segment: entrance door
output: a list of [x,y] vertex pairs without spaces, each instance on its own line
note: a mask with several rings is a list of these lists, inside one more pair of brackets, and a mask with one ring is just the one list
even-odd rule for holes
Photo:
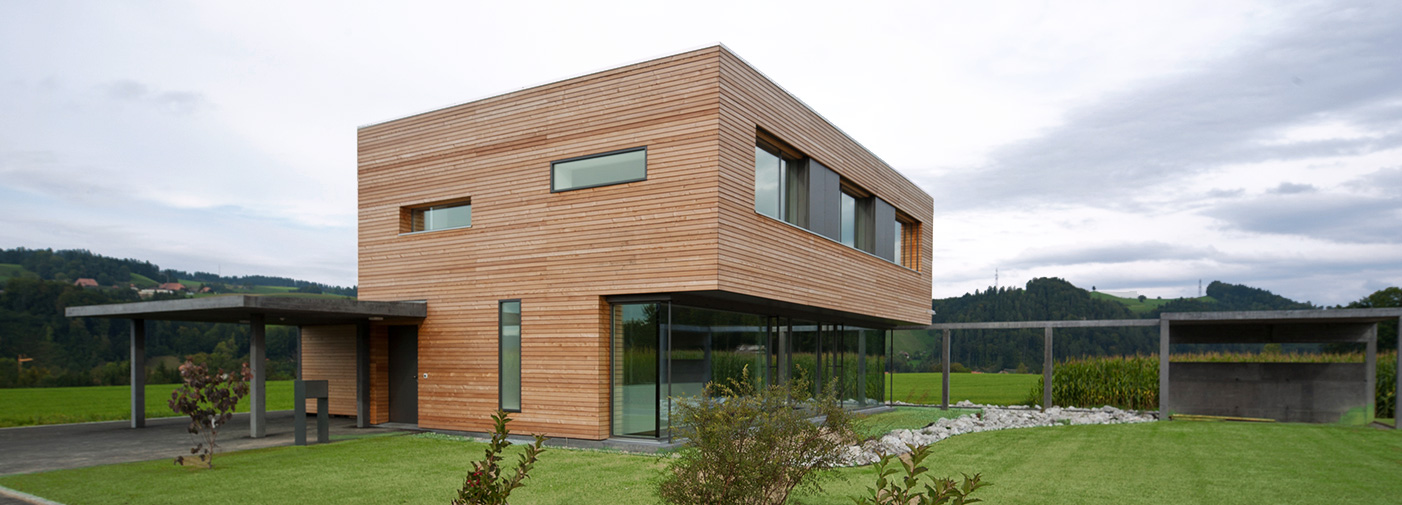
[[390,326],[389,331],[389,418],[391,422],[417,424],[417,326]]

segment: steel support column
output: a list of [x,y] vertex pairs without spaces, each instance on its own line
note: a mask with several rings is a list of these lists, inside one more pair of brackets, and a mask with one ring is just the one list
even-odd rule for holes
[[130,326],[130,407],[131,411],[130,428],[143,428],[145,424],[145,344],[146,331],[144,319],[130,319]]
[[1170,321],[1161,318],[1159,325],[1160,329],[1159,362],[1159,420],[1167,420],[1171,411],[1168,401],[1170,390],[1169,376],[1170,356]]
[[263,438],[266,434],[266,383],[265,342],[265,316],[261,314],[251,314],[250,319],[250,352],[249,356],[252,379],[250,387],[250,406],[249,425],[251,438]]
[[950,369],[951,361],[950,357],[951,341],[951,330],[945,328],[942,332],[942,409],[948,410],[950,397]]
[[1365,356],[1366,388],[1367,408],[1369,409],[1365,416],[1370,424],[1374,418],[1376,411],[1376,373],[1377,363],[1376,359],[1377,353],[1378,324],[1374,323],[1368,331]]
[[357,323],[356,342],[356,424],[358,428],[367,428],[370,424],[370,329],[368,320]]
[[1050,325],[1044,328],[1044,358],[1043,377],[1044,381],[1042,410],[1044,411],[1052,405],[1053,361],[1053,329]]

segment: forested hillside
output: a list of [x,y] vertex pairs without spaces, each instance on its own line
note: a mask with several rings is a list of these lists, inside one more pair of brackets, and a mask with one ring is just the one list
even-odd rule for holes
[[[248,292],[287,295],[320,296],[320,292],[354,296],[355,287],[345,288],[286,278],[261,276],[223,277],[214,274],[164,269],[145,261],[105,257],[81,250],[65,251],[18,249],[0,250],[0,356],[0,387],[31,387],[129,384],[129,322],[97,318],[65,318],[64,309],[70,306],[141,301],[131,284],[141,287],[168,279],[195,285],[218,283],[221,292]],[[177,381],[176,362],[190,356],[229,370],[247,359],[249,329],[242,325],[157,321],[147,322],[148,381],[153,383]],[[266,340],[271,378],[289,378],[295,369],[295,327],[268,326]],[[76,278],[94,278],[101,287],[84,288],[73,285]],[[153,299],[184,298],[185,294],[155,294]]]

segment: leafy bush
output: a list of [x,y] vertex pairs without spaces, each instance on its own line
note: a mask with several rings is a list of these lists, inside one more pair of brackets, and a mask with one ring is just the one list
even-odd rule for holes
[[[910,451],[909,460],[891,455],[883,455],[875,465],[877,476],[876,486],[869,489],[871,496],[854,499],[856,505],[938,505],[947,504],[960,505],[983,501],[969,496],[980,488],[993,484],[981,481],[981,474],[975,474],[972,478],[964,474],[962,485],[949,478],[932,478],[933,486],[927,483],[923,485],[923,489],[917,489],[921,484],[920,476],[929,470],[922,464],[929,454],[929,445],[917,446],[907,444]],[[899,461],[905,475],[898,479],[891,479],[899,470],[889,467],[892,460]]]
[[[692,401],[678,403],[681,425],[677,430],[686,442],[669,464],[659,485],[659,495],[668,503],[709,505],[732,504],[783,504],[793,490],[800,485],[817,489],[816,473],[836,467],[844,449],[856,440],[851,414],[843,409],[830,387],[811,401],[798,402],[793,400],[811,397],[811,389],[801,380],[792,384],[755,386],[744,370],[741,379],[723,385],[712,383],[705,386],[704,395]],[[814,416],[825,416],[820,424],[809,420]]]
[[[205,365],[187,361],[179,369],[184,384],[173,391],[168,404],[173,411],[191,417],[188,432],[200,440],[190,453],[198,456],[198,463],[212,468],[212,457],[217,446],[217,434],[220,427],[231,419],[239,400],[248,393],[251,374],[247,363],[242,364],[241,373],[226,372],[222,369],[211,375]],[[185,455],[175,458],[176,464],[185,464]]]
[[482,460],[473,462],[471,471],[466,477],[464,483],[451,505],[505,505],[511,492],[515,489],[524,486],[524,482],[540,454],[545,451],[542,447],[545,437],[538,434],[534,435],[534,444],[526,446],[518,461],[515,472],[509,477],[504,477],[498,462],[502,461],[501,453],[509,444],[506,439],[509,434],[508,424],[511,420],[504,411],[499,410],[491,416],[494,422],[493,435]]

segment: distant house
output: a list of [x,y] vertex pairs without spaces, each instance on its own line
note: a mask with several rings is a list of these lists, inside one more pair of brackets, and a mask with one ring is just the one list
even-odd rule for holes
[[164,283],[160,285],[157,289],[162,290],[168,290],[172,292],[180,292],[187,291],[187,288],[181,283],[176,282],[174,283]]
[[138,291],[139,298],[148,298],[152,297],[157,294],[173,294],[176,292],[169,289],[158,288],[154,289],[142,289]]
[[213,293],[213,289],[209,286],[203,286],[202,288],[197,291],[200,293]]
[[84,288],[95,288],[99,287],[99,283],[95,279],[91,278],[78,278],[74,283],[74,285]]

